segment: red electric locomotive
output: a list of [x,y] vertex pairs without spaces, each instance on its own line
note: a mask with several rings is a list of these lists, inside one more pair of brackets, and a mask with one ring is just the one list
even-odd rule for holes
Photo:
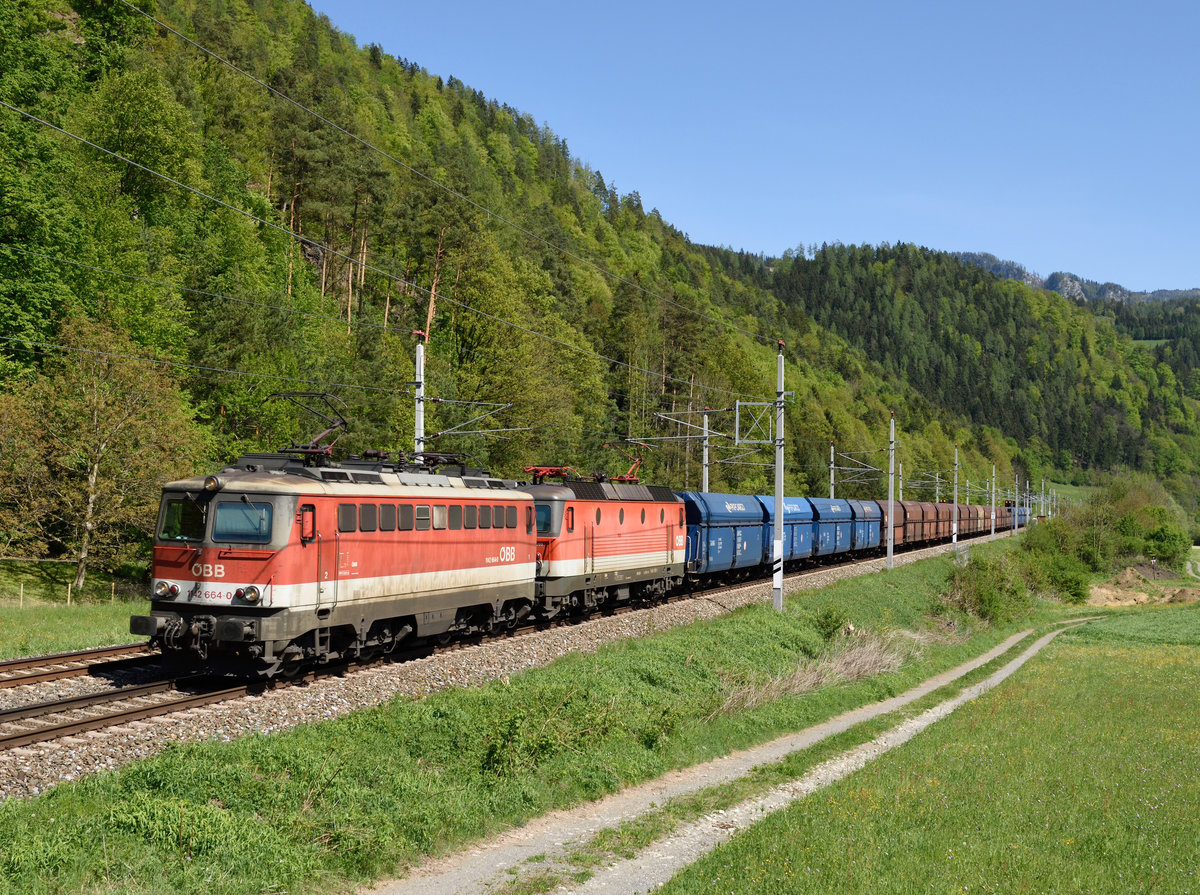
[[534,609],[537,537],[531,496],[479,470],[460,468],[453,475],[394,465],[377,458],[330,464],[315,462],[311,452],[247,455],[214,476],[176,481],[165,486],[154,544],[151,615],[131,618],[131,633],[150,636],[170,658],[189,660],[212,670],[268,676],[291,673],[311,663],[372,655],[410,637],[441,638],[514,624]]
[[[631,600],[659,599],[682,583],[685,569],[686,531],[682,501],[669,488],[639,484],[630,476],[619,477],[625,481],[570,479],[568,468],[526,468],[535,475],[535,484],[522,487],[533,497],[536,506],[539,607],[538,614],[549,619],[565,611],[590,611],[607,608]],[[542,484],[543,478],[561,475],[562,484]]]

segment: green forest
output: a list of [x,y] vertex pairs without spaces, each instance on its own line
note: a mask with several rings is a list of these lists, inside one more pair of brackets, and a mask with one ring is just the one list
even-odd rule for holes
[[[13,0],[0,9],[0,556],[66,556],[111,570],[142,561],[162,482],[216,466],[242,453],[306,442],[325,426],[274,394],[299,391],[335,394],[349,427],[336,450],[413,452],[415,345],[427,341],[428,445],[515,479],[532,463],[618,473],[643,456],[643,479],[684,489],[700,484],[699,412],[710,407],[715,438],[712,490],[770,490],[769,453],[733,443],[736,403],[773,401],[779,342],[787,361],[786,466],[789,492],[825,494],[831,441],[847,466],[886,466],[889,413],[896,413],[900,456],[911,483],[952,477],[956,444],[963,478],[979,486],[995,466],[999,480],[1093,482],[1139,469],[1161,479],[1197,530],[1200,386],[1194,361],[1135,342],[1111,312],[1100,314],[916,245],[809,247],[774,258],[694,244],[659,213],[572,156],[565,137],[475,87],[357,42],[298,0],[168,0],[137,6],[118,0]],[[887,481],[863,472],[838,485],[844,496],[883,496]]]

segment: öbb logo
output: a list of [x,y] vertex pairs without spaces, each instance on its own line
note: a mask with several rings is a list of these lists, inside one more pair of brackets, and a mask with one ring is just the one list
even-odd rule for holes
[[206,564],[196,563],[191,567],[191,571],[194,576],[202,578],[223,578],[225,575],[224,565],[220,564]]

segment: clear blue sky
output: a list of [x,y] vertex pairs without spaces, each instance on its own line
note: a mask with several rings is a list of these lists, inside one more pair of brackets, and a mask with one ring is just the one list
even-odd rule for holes
[[1200,68],[1197,64],[1200,3],[1009,0],[1003,3],[941,2],[653,2],[385,2],[381,0],[316,0],[314,7],[364,46],[372,43],[533,116],[567,141],[570,151],[623,193],[634,192],[695,241],[776,255],[801,244],[912,242],[943,250],[987,251],[1045,276],[1059,269],[1138,290],[1200,287]]

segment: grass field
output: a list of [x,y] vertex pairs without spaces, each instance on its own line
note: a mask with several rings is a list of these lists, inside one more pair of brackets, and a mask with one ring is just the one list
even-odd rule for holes
[[[352,716],[267,737],[181,746],[112,774],[60,786],[38,799],[0,803],[0,889],[25,893],[104,892],[258,893],[269,891],[332,891],[394,871],[406,862],[456,846],[558,807],[571,805],[824,720],[849,708],[892,695],[1001,641],[1014,627],[983,629],[972,639],[930,640],[896,671],[747,708],[739,701],[726,705],[728,694],[780,680],[825,647],[820,628],[836,612],[863,629],[925,629],[931,596],[945,585],[951,561],[941,558],[790,598],[784,614],[761,606],[558,662],[478,689],[444,691],[419,702],[396,701]],[[1042,619],[1063,615],[1062,606],[1040,606]]]
[[73,591],[71,605],[67,604],[67,585],[75,574],[75,566],[67,563],[0,561],[0,659],[82,649],[96,646],[130,642],[135,639],[129,633],[129,617],[134,614],[146,614],[149,602],[144,597],[144,586],[138,582],[97,573],[89,575],[82,595]]
[[67,606],[63,604],[19,607],[0,605],[0,659],[83,649],[96,646],[134,642],[139,639],[129,633],[129,619],[132,614],[146,614],[149,610],[149,601],[132,602],[119,599],[113,603],[100,603]]
[[1200,691],[1200,606],[1155,612],[1121,614],[1063,636],[1010,681],[858,773],[770,817],[680,874],[663,893],[894,892],[1200,892],[1200,731],[1194,695]]

